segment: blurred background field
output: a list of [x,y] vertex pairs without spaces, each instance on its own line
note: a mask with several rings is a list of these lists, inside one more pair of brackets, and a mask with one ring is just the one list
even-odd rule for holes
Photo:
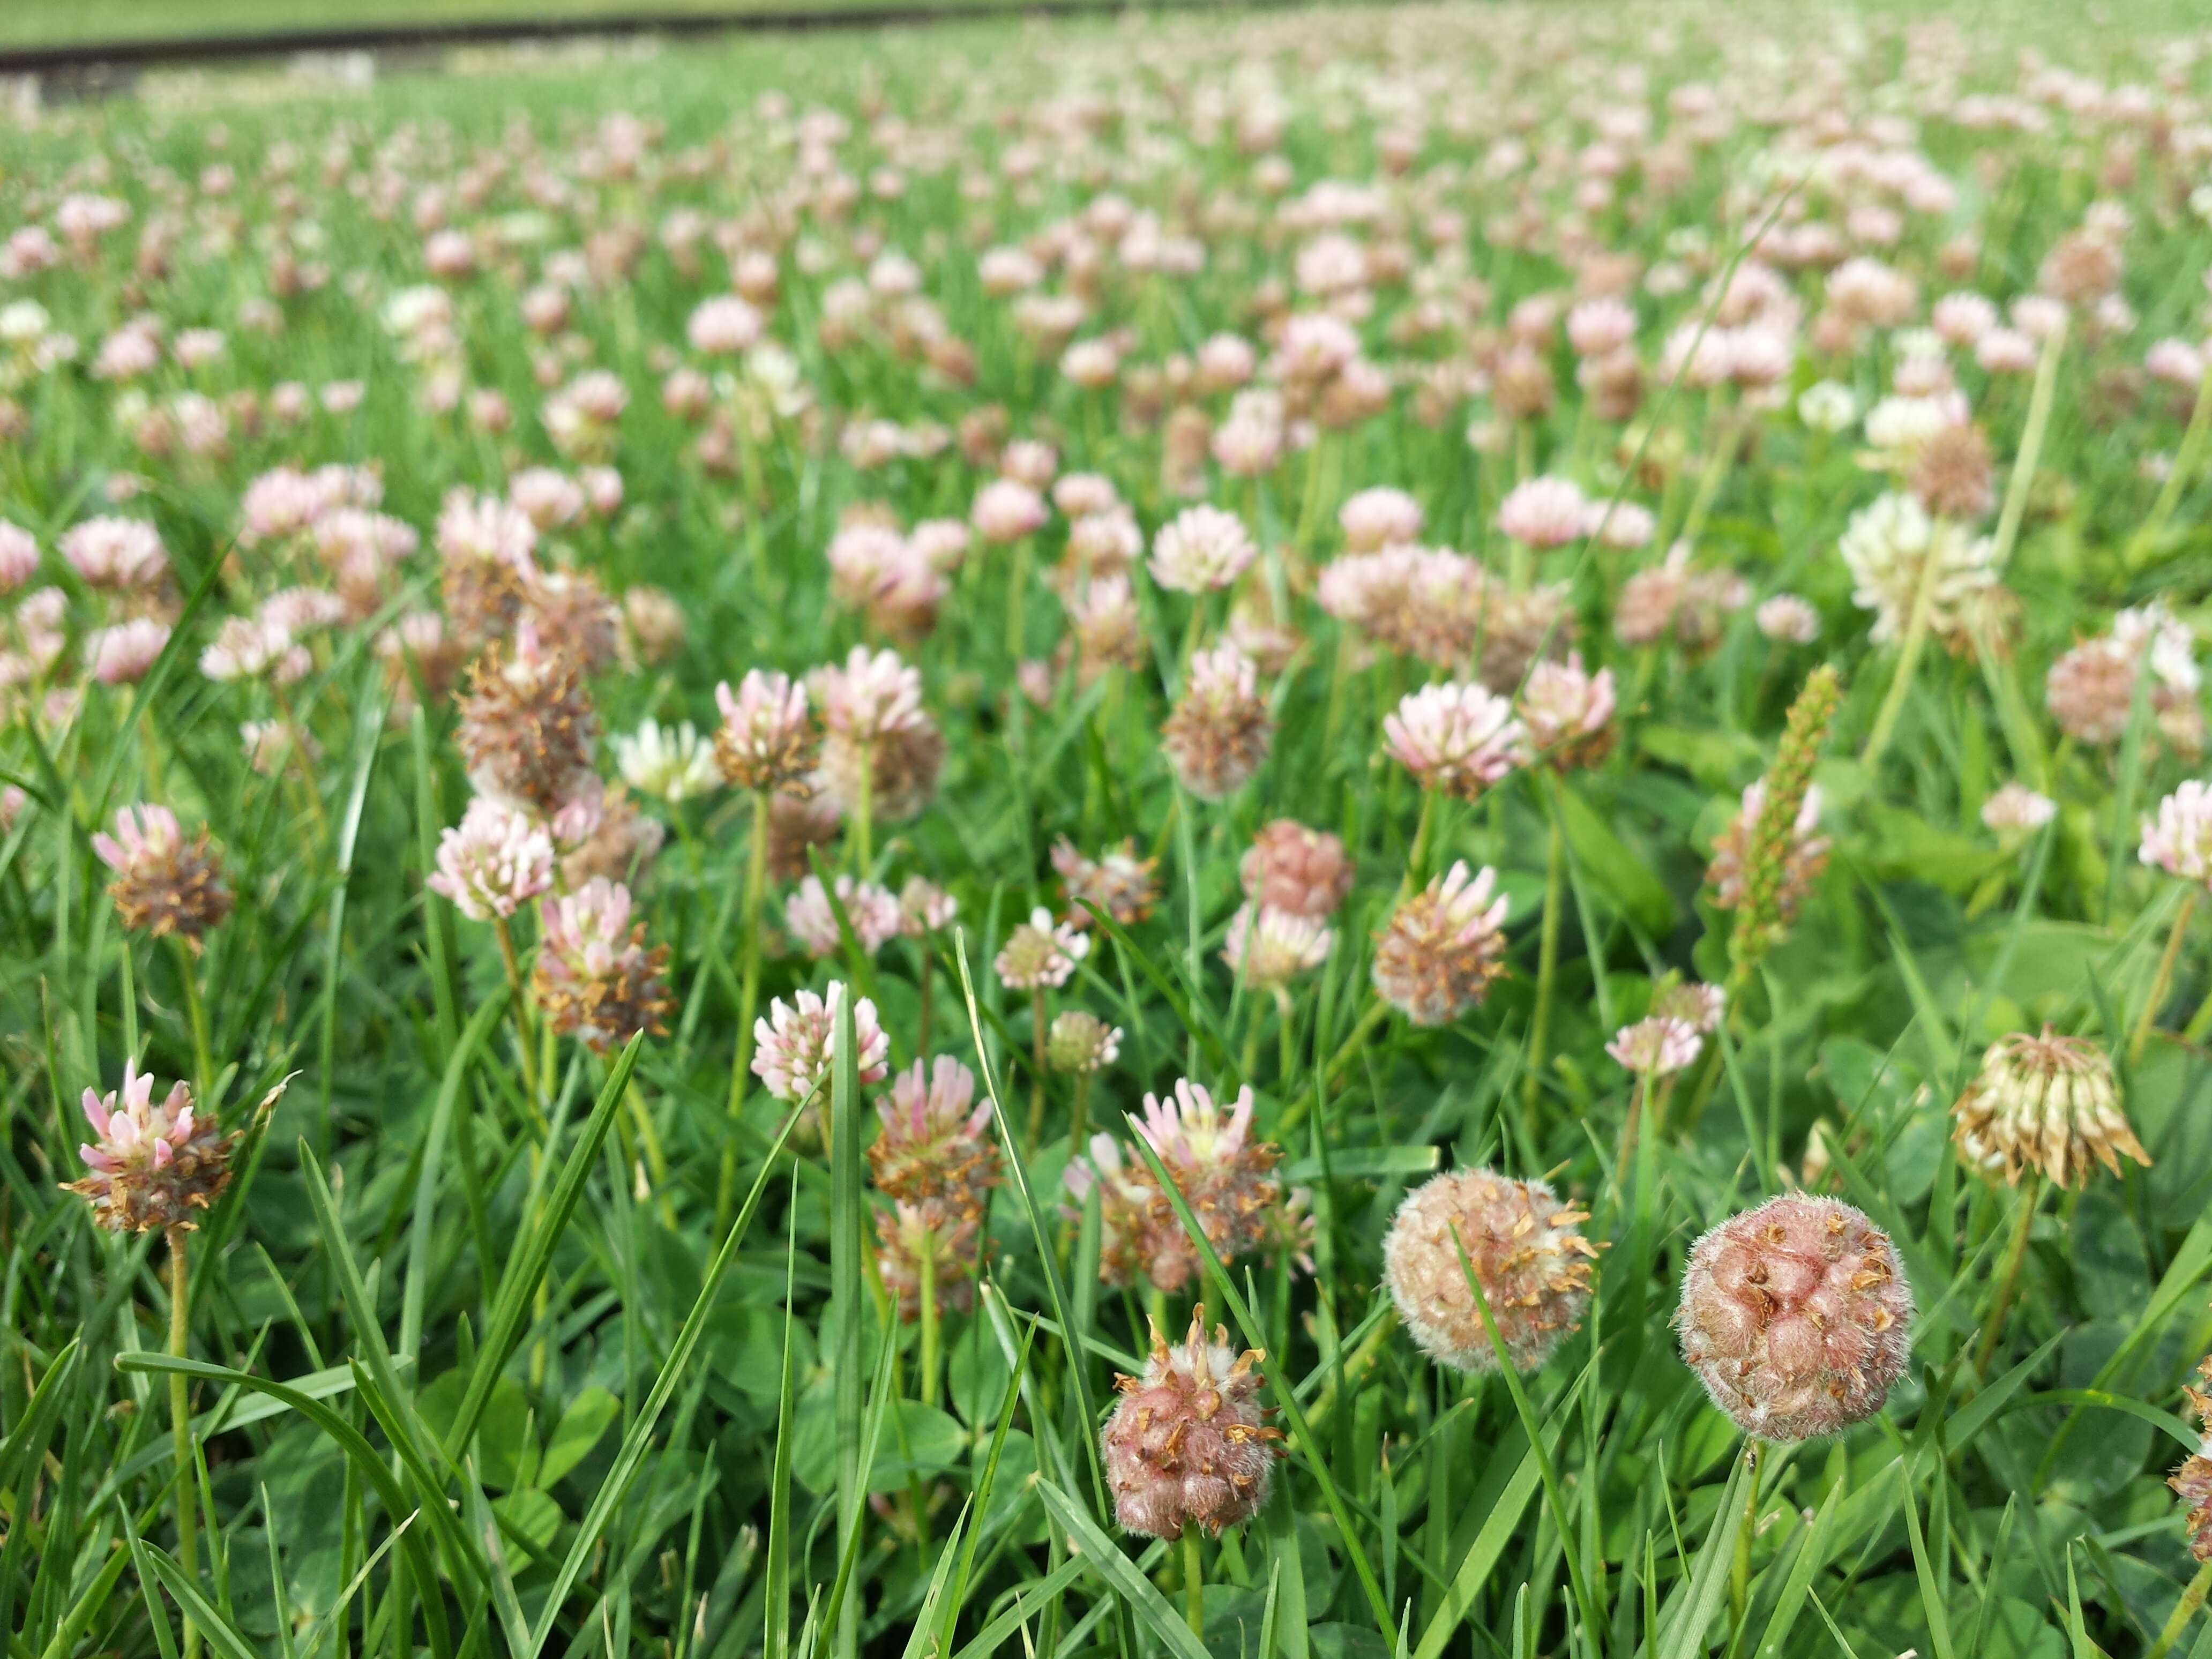
[[758,12],[829,11],[883,9],[883,0],[87,0],[82,4],[58,3],[57,0],[13,0],[0,9],[0,50],[159,40],[200,41],[289,32],[422,27],[485,23],[524,26],[602,19],[612,28],[624,27],[641,17],[711,16]]

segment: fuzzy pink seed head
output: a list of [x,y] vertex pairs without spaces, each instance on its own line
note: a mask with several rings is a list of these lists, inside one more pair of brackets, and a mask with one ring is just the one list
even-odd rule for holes
[[1340,838],[1285,817],[1271,822],[1261,830],[1241,861],[1238,873],[1246,896],[1264,908],[1317,919],[1329,916],[1339,908],[1352,884],[1354,871]]
[[1801,1441],[1838,1433],[1875,1414],[1909,1362],[1914,1300],[1896,1249],[1862,1212],[1833,1199],[1790,1193],[1730,1218],[1700,1238],[1691,1251],[1676,1319],[1684,1358],[1717,1405],[1748,1435],[1775,1442]]
[[1462,1372],[1480,1373],[1496,1369],[1496,1355],[1466,1277],[1471,1268],[1515,1367],[1525,1372],[1541,1365],[1578,1324],[1589,1303],[1595,1249],[1580,1230],[1586,1213],[1560,1202],[1543,1182],[1519,1181],[1480,1169],[1441,1174],[1407,1194],[1384,1243],[1385,1279],[1401,1316],[1418,1345],[1437,1362]]
[[1102,1433],[1102,1450],[1119,1524],[1130,1532],[1173,1540],[1192,1526],[1218,1536],[1225,1527],[1251,1520],[1266,1503],[1282,1433],[1264,1425],[1257,1397],[1261,1381],[1256,1368],[1265,1356],[1256,1350],[1237,1354],[1228,1346],[1226,1327],[1216,1327],[1209,1340],[1199,1307],[1182,1345],[1170,1349],[1156,1326],[1143,1375],[1117,1378],[1121,1399]]

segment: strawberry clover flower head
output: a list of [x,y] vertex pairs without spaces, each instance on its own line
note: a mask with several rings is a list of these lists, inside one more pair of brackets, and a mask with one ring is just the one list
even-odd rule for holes
[[554,848],[550,833],[517,807],[481,795],[471,801],[459,825],[443,830],[437,855],[437,868],[426,884],[454,903],[463,915],[479,922],[507,918],[552,885]]
[[96,1140],[79,1147],[88,1176],[64,1186],[90,1200],[97,1224],[117,1232],[195,1227],[197,1213],[207,1208],[228,1185],[233,1138],[220,1134],[211,1119],[196,1109],[190,1085],[179,1079],[158,1106],[153,1099],[154,1079],[127,1060],[121,1088],[103,1097],[87,1087],[81,1103]]
[[[789,1103],[800,1103],[828,1086],[836,1052],[836,1013],[848,993],[843,981],[831,981],[824,996],[802,988],[787,1005],[781,997],[773,1000],[768,1015],[756,1021],[754,1035],[757,1049],[750,1067],[773,1096]],[[864,1086],[879,1082],[888,1074],[889,1044],[872,1000],[861,997],[853,1007],[857,1080]]]

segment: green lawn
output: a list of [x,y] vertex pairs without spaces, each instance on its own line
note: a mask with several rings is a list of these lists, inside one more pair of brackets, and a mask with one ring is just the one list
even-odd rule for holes
[[879,3],[883,0],[88,0],[67,5],[54,0],[19,0],[0,7],[0,48],[157,39],[203,39],[285,30],[495,21],[524,22],[556,19],[677,13],[715,14],[752,9],[830,9]]

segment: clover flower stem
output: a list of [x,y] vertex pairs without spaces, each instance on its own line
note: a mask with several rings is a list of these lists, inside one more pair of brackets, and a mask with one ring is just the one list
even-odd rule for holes
[[2027,416],[1993,542],[1991,565],[1999,571],[2004,569],[2023,521],[2035,468],[2053,407],[2057,371],[2066,342],[2067,331],[2063,317],[2060,325],[2045,343],[2031,397]]
[[1325,716],[1322,753],[1335,754],[1337,736],[1341,727],[1347,685],[1352,676],[1354,641],[1349,627],[1340,627]]
[[206,1006],[198,982],[195,962],[190,947],[179,938],[173,935],[171,940],[193,1045],[196,1097],[203,1103],[214,1102],[215,1073]]
[[1203,629],[1205,612],[1203,595],[1192,595],[1190,611],[1177,659],[1177,678],[1179,685],[1187,678],[1190,664],[1197,651]]
[[1276,986],[1273,994],[1278,1019],[1279,1057],[1279,1088],[1285,1086],[1295,1073],[1297,1049],[1293,1024],[1293,1006],[1286,987]]
[[2125,562],[2130,569],[2142,562],[2154,549],[2202,458],[2208,435],[2212,435],[2212,363],[2209,362],[2198,384],[2187,427],[2167,476],[2151,511],[2127,546]]
[[2172,923],[2148,996],[2130,1042],[2129,1059],[2130,1066],[2139,1064],[2157,1015],[2166,998],[2178,958],[2198,897],[2199,889],[2193,884],[2186,888]]
[[494,925],[510,991],[526,1092],[535,1113],[543,1109],[528,996],[507,918],[495,915]]
[[1656,1133],[1657,1124],[1644,1125],[1645,1103],[1654,1078],[1649,1069],[1638,1075],[1633,1085],[1623,1128],[1614,1180],[1615,1192],[1625,1194],[1628,1190],[1629,1176],[1640,1133]]
[[1729,470],[1737,449],[1738,424],[1731,410],[1716,404],[1710,415],[1705,435],[1711,448],[1677,538],[1693,546]]
[[1517,484],[1535,476],[1536,470],[1534,422],[1523,417],[1515,422],[1514,480]]
[[1031,1090],[1025,1146],[1030,1154],[1035,1154],[1041,1139],[1043,1124],[1047,1033],[1043,987],[1038,986],[1031,989],[1032,1027]]
[[1545,800],[1549,823],[1546,884],[1540,935],[1540,954],[1535,1003],[1529,1031],[1528,1058],[1522,1091],[1524,1115],[1533,1120],[1540,1085],[1557,966],[1565,881],[1565,849],[1563,818],[1556,803],[1547,794]]
[[866,880],[872,868],[872,799],[875,759],[872,745],[865,745],[856,783],[856,796],[853,813],[853,850],[856,876]]
[[932,1247],[915,1252],[918,1276],[919,1346],[919,1396],[921,1405],[933,1408],[938,1400],[938,1354],[939,1341],[939,1315],[935,1273],[935,1254],[933,1242]]
[[127,686],[120,688],[125,697],[118,720],[118,732],[127,731],[139,715],[144,715],[139,735],[139,751],[145,775],[145,798],[155,801],[165,799],[160,749],[155,726],[151,715],[151,705],[137,698],[136,687]]
[[918,1006],[916,1048],[916,1058],[928,1058],[933,1021],[932,991],[933,975],[927,936],[915,945]]
[[1735,1538],[1730,1568],[1729,1593],[1733,1628],[1741,1631],[1748,1608],[1751,1546],[1755,1529],[1759,1486],[1759,1442],[1747,1439],[1743,1455],[1747,1467],[1744,1510]]
[[1317,432],[1308,450],[1303,496],[1293,544],[1301,548],[1310,547],[1321,510],[1323,494],[1324,464],[1331,446],[1326,432]]
[[[190,1422],[189,1381],[182,1373],[172,1372],[169,1380],[169,1401],[177,1498],[178,1561],[186,1578],[197,1585],[197,1462]],[[165,1231],[170,1261],[170,1316],[167,1352],[173,1358],[188,1358],[190,1318],[187,1228],[178,1224]],[[198,1659],[202,1637],[188,1610],[184,1612],[183,1653],[186,1659]]]
[[1025,641],[1026,599],[1032,559],[1032,538],[1025,536],[1016,541],[1012,550],[1007,603],[1007,653],[1010,662],[1017,666],[1022,661]]
[[[764,896],[770,800],[767,791],[755,790],[747,862],[742,924],[744,955],[743,965],[735,1048],[727,1099],[727,1115],[734,1123],[742,1108],[753,1044],[753,1026],[758,995],[762,962],[761,915]],[[716,1212],[716,1237],[726,1232],[735,1197],[737,1142],[733,1137],[725,1138]],[[924,1006],[926,1034],[927,975],[924,972]]]
[[2016,1213],[2014,1229],[2000,1273],[1996,1294],[1984,1324],[1974,1359],[1974,1374],[1978,1380],[1985,1376],[2016,1289],[2029,1239],[2033,1219],[2039,1205],[2042,1190],[2040,1176],[2032,1171],[2026,1176]]
[[1417,823],[1414,839],[1408,854],[1407,866],[1395,902],[1402,903],[1425,878],[1425,868],[1428,849],[1433,831],[1438,792],[1433,789],[1423,790],[1421,811]]
[[329,844],[330,826],[310,759],[305,735],[285,691],[272,676],[270,685],[287,734],[289,755],[309,805],[315,826],[315,843],[318,848]]
[[1203,1577],[1200,1535],[1197,1526],[1185,1526],[1182,1534],[1182,1582],[1187,1623],[1193,1635],[1202,1640],[1204,1635]]
[[1263,1005],[1254,1000],[1248,1016],[1245,1034],[1239,1057],[1239,1078],[1249,1084],[1256,1071],[1264,1013]]
[[1862,765],[1870,770],[1878,763],[1889,741],[1912,684],[1918,660],[1929,634],[1936,575],[1941,562],[1930,553],[1923,558],[1893,678],[1860,757]]
[[1091,1085],[1091,1073],[1080,1070],[1074,1076],[1070,1121],[1069,1144],[1072,1156],[1084,1146],[1087,1127],[1087,1112]]
[[2148,1651],[2144,1659],[2165,1659],[2197,1613],[2204,1606],[2209,1593],[2212,1593],[2212,1559],[2199,1566],[2152,1647]]

